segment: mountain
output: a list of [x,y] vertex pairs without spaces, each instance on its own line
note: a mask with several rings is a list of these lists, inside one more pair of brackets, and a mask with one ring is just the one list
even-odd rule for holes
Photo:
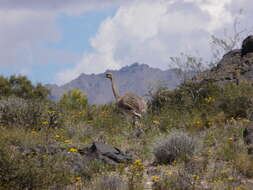
[[105,77],[105,73],[109,72],[113,73],[114,78],[119,90],[120,94],[123,94],[127,92],[133,92],[138,94],[142,96],[146,95],[151,87],[156,87],[161,84],[169,89],[174,89],[180,82],[180,77],[176,74],[176,70],[172,69],[163,71],[156,68],[152,68],[145,64],[134,63],[134,64],[124,67],[119,70],[108,70],[104,73],[87,75],[88,74],[82,74],[77,78],[68,83],[61,86],[58,86],[54,84],[49,84],[45,86],[51,90],[51,99],[58,100],[64,92],[70,89],[76,88],[87,94],[90,105],[91,104],[103,104],[108,103],[114,100],[112,92],[111,85],[110,81]]

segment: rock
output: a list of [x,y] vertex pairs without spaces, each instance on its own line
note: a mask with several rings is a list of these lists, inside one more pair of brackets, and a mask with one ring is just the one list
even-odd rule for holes
[[252,53],[253,51],[253,35],[248,36],[246,39],[243,40],[242,44],[241,57],[245,56],[247,53]]
[[248,53],[243,57],[241,57],[241,50],[237,49],[231,51],[224,55],[220,62],[216,66],[209,70],[203,72],[195,76],[192,80],[194,82],[202,83],[202,82],[206,83],[207,82],[214,82],[219,84],[223,84],[227,82],[233,82],[237,84],[240,82],[244,81],[253,82],[253,53]]
[[[25,154],[26,155],[46,155],[65,154],[70,156],[71,157],[72,163],[76,168],[78,171],[79,166],[84,165],[79,163],[84,161],[85,162],[93,160],[99,160],[105,163],[105,164],[114,165],[121,163],[128,163],[132,161],[132,157],[129,154],[125,153],[119,149],[103,143],[95,142],[91,145],[84,146],[81,148],[79,148],[77,152],[69,152],[68,149],[64,148],[54,145],[47,145],[45,146],[41,145],[37,145],[33,147],[25,147],[24,145],[20,145],[18,146],[21,153]],[[81,159],[82,161],[79,160]]]
[[91,146],[83,148],[84,149],[79,149],[79,153],[85,156],[88,160],[96,159],[100,160],[107,164],[112,165],[114,165],[122,163],[128,163],[132,161],[132,157],[127,154],[123,152],[119,149],[103,143],[94,142]]

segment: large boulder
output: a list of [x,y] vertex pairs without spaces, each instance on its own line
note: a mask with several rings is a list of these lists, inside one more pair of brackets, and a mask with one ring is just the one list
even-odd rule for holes
[[246,39],[243,40],[242,44],[241,55],[242,57],[246,55],[248,53],[253,53],[253,35],[248,36]]
[[106,164],[112,165],[116,165],[122,163],[128,163],[132,161],[132,157],[119,149],[115,147],[113,147],[107,144],[96,142],[95,142],[90,145],[83,146],[78,149],[77,152],[71,152],[68,150],[72,147],[67,148],[63,148],[59,146],[55,145],[36,145],[33,147],[26,147],[22,144],[18,145],[19,149],[22,154],[29,155],[50,155],[61,154],[70,155],[67,157],[71,157],[72,163],[74,165],[78,164],[79,162],[80,161],[76,162],[74,158],[73,160],[71,155],[80,155],[78,156],[74,156],[77,157],[79,161],[80,159],[85,162],[93,160],[96,160],[101,161]]
[[119,149],[103,143],[95,142],[90,146],[86,147],[82,149],[79,149],[79,153],[85,156],[86,158],[91,160],[94,159],[100,160],[107,164],[112,165],[114,165],[122,163],[128,163],[132,161],[132,157]]

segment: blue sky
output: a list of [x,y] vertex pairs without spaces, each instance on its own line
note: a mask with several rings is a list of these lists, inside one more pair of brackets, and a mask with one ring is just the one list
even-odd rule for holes
[[[116,9],[114,8],[109,8],[104,10],[96,11],[89,11],[77,16],[75,15],[59,14],[56,19],[56,26],[59,31],[60,39],[55,41],[49,40],[45,40],[41,45],[42,47],[52,51],[56,50],[60,50],[72,53],[79,57],[85,52],[87,53],[93,51],[89,41],[91,38],[97,31],[102,21],[109,17],[114,16]],[[30,65],[26,66],[26,63],[18,65],[11,67],[9,65],[5,65],[1,66],[0,74],[5,76],[9,76],[15,74],[22,74],[26,75],[35,83],[42,82],[43,84],[50,83],[53,81],[56,73],[72,67],[76,64],[76,59],[74,59],[73,62],[65,63],[54,63],[53,61],[49,64],[44,64]]]
[[62,14],[57,19],[57,25],[58,27],[61,31],[61,35],[62,39],[59,41],[55,43],[49,43],[49,48],[60,49],[77,53],[88,52],[92,50],[92,48],[90,45],[89,41],[92,36],[97,32],[100,25],[102,21],[109,17],[111,17],[115,14],[116,10],[115,8],[109,8],[104,10],[96,11],[90,11],[81,15],[77,16],[70,16]]
[[[40,82],[44,84],[51,83],[64,84],[76,78],[82,73],[90,74],[103,72],[108,69],[117,69],[135,62],[144,63],[156,68],[165,69],[177,66],[170,63],[170,57],[177,56],[182,52],[200,56],[207,60],[211,58],[212,54],[210,43],[210,36],[215,35],[219,37],[224,37],[224,28],[228,31],[229,35],[233,35],[233,24],[235,19],[239,18],[238,31],[247,28],[247,32],[243,33],[242,37],[252,34],[253,0],[178,0],[174,1],[168,0],[91,0],[45,0],[41,1],[27,0],[0,0],[0,74],[6,76],[17,74],[25,75],[35,83]],[[238,14],[240,9],[243,9],[243,14]],[[236,47],[241,47],[239,42]]]

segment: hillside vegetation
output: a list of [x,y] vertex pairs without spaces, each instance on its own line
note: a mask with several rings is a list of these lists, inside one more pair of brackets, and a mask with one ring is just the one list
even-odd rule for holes
[[[160,89],[150,97],[148,113],[142,118],[136,126],[132,126],[131,118],[121,112],[114,104],[97,106],[93,105],[88,105],[86,95],[77,90],[73,90],[65,94],[59,103],[54,103],[48,100],[46,96],[28,96],[23,94],[35,93],[37,88],[31,85],[30,91],[21,87],[22,82],[14,86],[8,93],[1,91],[0,110],[0,189],[122,189],[144,189],[149,185],[156,190],[176,189],[175,190],[187,189],[247,190],[252,189],[253,165],[253,158],[250,152],[250,145],[245,144],[243,134],[244,128],[251,125],[253,103],[252,99],[253,88],[250,82],[243,82],[238,85],[234,82],[228,82],[223,85],[211,82],[200,83],[192,82],[186,82],[182,84],[175,90],[171,91],[164,88]],[[120,149],[132,156],[133,162],[109,165],[97,159],[93,160],[86,160],[84,155],[79,152],[82,148],[95,141],[102,142]],[[8,84],[12,80],[1,78]]]
[[133,122],[133,118],[117,107],[114,103],[103,105],[90,105],[88,100],[87,95],[77,89],[72,89],[64,93],[58,102],[52,102],[48,97],[50,92],[40,84],[34,85],[25,77],[12,76],[8,78],[0,77],[0,189],[27,189],[74,190],[78,189],[87,190],[140,190],[144,189],[163,190],[253,190],[253,87],[252,83],[253,59],[253,36],[243,42],[242,50],[233,51],[225,55],[217,65],[211,69],[200,73],[190,80],[186,80],[175,89],[160,88],[149,95],[148,110],[138,122]]

